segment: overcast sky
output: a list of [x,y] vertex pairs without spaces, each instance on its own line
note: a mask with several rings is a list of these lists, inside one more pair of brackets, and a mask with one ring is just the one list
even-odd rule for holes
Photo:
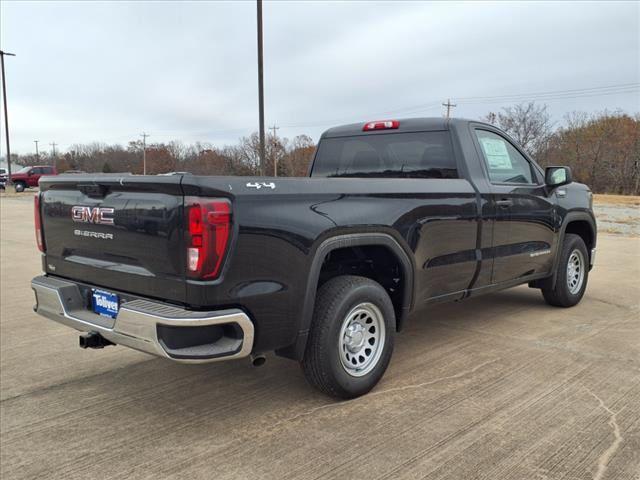
[[[463,3],[441,2],[264,2],[265,90],[267,126],[280,125],[279,135],[290,137],[306,132],[316,140],[323,129],[336,124],[377,119],[443,115],[442,102],[449,97],[455,102],[454,116],[476,118],[519,100],[534,99],[547,105],[558,123],[566,112],[575,110],[592,111],[620,109],[633,114],[640,110],[640,2],[527,2]],[[22,154],[35,151],[33,140],[39,140],[41,150],[49,150],[54,140],[64,152],[72,143],[96,141],[124,144],[146,130],[152,141],[231,143],[258,129],[256,46],[256,2],[34,2],[0,1],[0,40],[2,49],[18,55],[6,58],[12,150]]]

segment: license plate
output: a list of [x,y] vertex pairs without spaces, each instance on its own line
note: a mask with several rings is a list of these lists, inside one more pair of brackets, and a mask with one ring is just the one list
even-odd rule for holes
[[119,305],[119,300],[117,294],[116,294],[101,290],[93,290],[92,301],[93,311],[98,314],[109,317],[114,318],[117,316]]

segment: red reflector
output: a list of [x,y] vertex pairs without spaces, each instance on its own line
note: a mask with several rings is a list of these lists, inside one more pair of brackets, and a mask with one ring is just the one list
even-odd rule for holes
[[399,128],[399,121],[395,120],[385,120],[383,121],[377,121],[366,123],[363,128],[363,131],[382,130],[391,129],[395,129]]
[[212,199],[193,197],[187,197],[185,201],[186,209],[186,220],[187,273],[191,278],[206,279],[215,279],[219,274],[225,256],[231,233],[231,203],[225,199]]
[[45,253],[45,248],[42,228],[40,206],[40,192],[34,196],[34,220],[36,240],[38,248],[41,252]]

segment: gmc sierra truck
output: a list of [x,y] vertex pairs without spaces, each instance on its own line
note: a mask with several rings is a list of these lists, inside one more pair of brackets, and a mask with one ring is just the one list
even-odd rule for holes
[[431,303],[459,300],[523,284],[540,289],[548,305],[570,307],[581,301],[595,256],[596,226],[589,187],[572,181],[569,167],[540,167],[505,133],[490,125],[462,119],[402,119],[347,125],[329,129],[321,137],[307,178],[219,177],[187,175],[158,176],[82,175],[43,177],[35,201],[35,228],[44,274],[33,279],[36,313],[80,331],[80,346],[87,348],[121,345],[179,362],[206,362],[251,357],[257,365],[268,351],[300,362],[307,381],[328,395],[349,399],[366,393],[378,383],[391,359],[395,334],[403,329],[410,312],[422,310],[427,318]]

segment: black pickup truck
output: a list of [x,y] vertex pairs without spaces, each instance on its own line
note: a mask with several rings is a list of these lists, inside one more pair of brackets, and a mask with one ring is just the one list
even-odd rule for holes
[[410,311],[427,310],[435,302],[454,301],[523,284],[540,289],[547,304],[568,308],[581,301],[595,256],[596,228],[589,188],[573,181],[568,167],[539,167],[512,139],[491,125],[460,119],[405,119],[333,127],[321,136],[308,178],[256,178],[252,177],[72,175],[42,178],[35,202],[36,235],[45,274],[32,279],[37,313],[81,331],[80,345],[95,349],[116,343],[179,362],[209,362],[250,356],[257,365],[268,351],[299,361],[309,382],[329,395],[348,399],[368,392],[379,381],[390,361],[396,332],[402,330]]

